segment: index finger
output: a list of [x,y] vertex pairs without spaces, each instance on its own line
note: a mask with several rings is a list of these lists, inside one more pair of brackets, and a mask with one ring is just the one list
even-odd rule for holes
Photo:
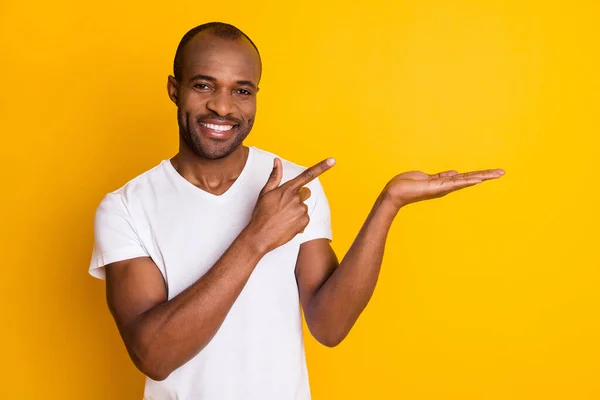
[[284,184],[282,186],[288,189],[294,190],[295,189],[299,189],[310,182],[315,179],[335,165],[335,158],[329,158],[322,161],[307,169],[297,176]]
[[473,171],[455,175],[454,174],[453,178],[475,178],[485,180],[491,179],[498,178],[505,174],[505,171],[501,169],[491,169],[487,170]]

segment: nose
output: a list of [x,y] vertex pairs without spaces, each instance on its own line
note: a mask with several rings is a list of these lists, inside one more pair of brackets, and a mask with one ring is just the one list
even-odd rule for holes
[[224,117],[230,114],[233,108],[232,100],[230,94],[220,91],[215,93],[210,99],[207,104],[207,108],[211,110],[220,116]]

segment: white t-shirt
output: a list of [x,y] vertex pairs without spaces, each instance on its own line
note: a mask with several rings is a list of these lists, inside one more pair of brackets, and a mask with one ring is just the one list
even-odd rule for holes
[[[332,238],[328,203],[319,180],[307,184],[313,194],[306,202],[309,209],[310,222],[304,232],[262,258],[216,334],[209,344],[191,360],[176,370],[164,381],[146,380],[144,400],[300,400],[311,399],[304,352],[299,297],[295,273],[295,265],[301,243],[318,238]],[[212,267],[248,223],[260,192],[272,171],[275,155],[250,146],[246,165],[234,184],[223,195],[217,196],[201,190],[181,176],[167,160],[132,180],[117,191],[107,194],[98,207],[95,219],[95,242],[89,272],[95,277],[105,279],[104,266],[113,262],[144,256],[150,256],[158,267],[168,287],[168,299],[173,298],[200,278]],[[306,169],[283,159],[283,183],[293,178]]]

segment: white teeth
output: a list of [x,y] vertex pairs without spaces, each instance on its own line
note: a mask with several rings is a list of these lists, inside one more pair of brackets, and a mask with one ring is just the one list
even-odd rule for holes
[[206,123],[202,123],[200,124],[210,129],[221,132],[226,131],[227,131],[233,128],[233,125],[218,125]]

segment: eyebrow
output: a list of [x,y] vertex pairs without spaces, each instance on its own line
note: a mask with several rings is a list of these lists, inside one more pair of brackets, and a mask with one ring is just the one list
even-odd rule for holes
[[214,77],[201,74],[196,74],[190,78],[190,82],[192,82],[198,80],[204,80],[214,82],[216,82],[217,79]]
[[250,81],[248,80],[240,80],[236,82],[239,85],[244,86],[248,86],[256,90],[256,85]]
[[[192,82],[198,80],[203,80],[212,82],[216,82],[218,80],[214,77],[201,74],[196,74],[190,78],[190,82]],[[256,86],[255,84],[248,80],[239,80],[235,83],[242,86],[248,86],[256,90]]]

